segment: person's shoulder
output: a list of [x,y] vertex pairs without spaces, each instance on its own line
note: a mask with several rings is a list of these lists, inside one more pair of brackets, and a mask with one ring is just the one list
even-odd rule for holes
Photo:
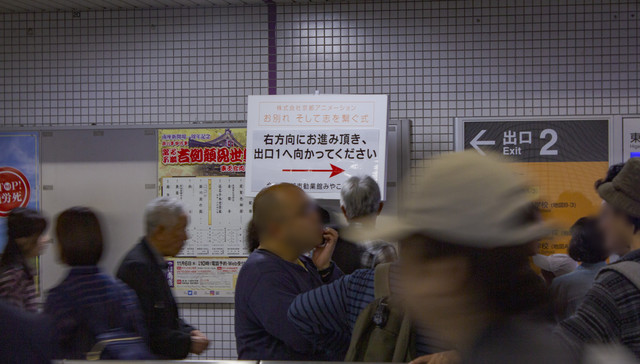
[[17,265],[12,264],[2,268],[0,271],[0,284],[5,283],[13,283],[22,276],[26,275],[26,271],[24,267]]
[[119,270],[130,268],[138,268],[144,266],[152,265],[154,262],[148,255],[146,251],[147,248],[144,246],[144,242],[140,242],[133,247],[123,258],[120,265]]
[[124,262],[133,261],[146,261],[147,259],[147,255],[145,251],[146,249],[144,241],[140,241],[127,252],[123,259],[123,264]]
[[553,280],[550,287],[553,289],[553,288],[557,288],[562,287],[569,284],[577,278],[576,271],[557,277],[556,276]]
[[640,287],[638,287],[624,274],[613,269],[609,269],[616,265],[615,263],[605,267],[598,272],[595,278],[592,288],[589,293],[592,295],[605,295],[613,297],[615,299],[622,299],[627,300],[628,296],[631,295],[637,294]]
[[351,274],[344,277],[349,280],[348,281],[352,283],[367,284],[374,281],[375,273],[375,269],[358,269]]
[[256,272],[262,274],[272,272],[277,272],[282,270],[283,259],[279,258],[271,253],[260,250],[256,250],[250,254],[246,262],[242,265],[241,271],[245,271],[245,274],[249,272]]
[[272,284],[277,285],[287,284],[286,283],[290,276],[283,260],[274,256],[270,253],[256,250],[252,252],[247,260],[243,265],[238,276],[237,284],[242,288],[246,289],[260,285],[264,286],[268,286]]

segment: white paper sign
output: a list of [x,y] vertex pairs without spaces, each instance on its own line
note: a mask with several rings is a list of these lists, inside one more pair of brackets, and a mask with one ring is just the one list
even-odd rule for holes
[[203,257],[244,256],[248,255],[245,239],[245,229],[252,216],[252,199],[244,195],[244,179],[235,177],[176,177],[174,178],[163,178],[163,196],[173,197],[181,200],[187,209],[190,217],[188,228],[189,238],[179,256],[184,257]]
[[313,197],[323,199],[338,199],[342,184],[350,177],[369,175],[379,183],[384,200],[386,181],[386,151],[387,95],[284,95],[280,96],[249,96],[247,147],[246,195],[255,196],[262,188],[275,184],[285,182],[296,184]]
[[174,295],[181,297],[234,297],[236,282],[240,269],[246,258],[171,258],[167,260],[168,267],[167,272],[168,283],[173,290]]

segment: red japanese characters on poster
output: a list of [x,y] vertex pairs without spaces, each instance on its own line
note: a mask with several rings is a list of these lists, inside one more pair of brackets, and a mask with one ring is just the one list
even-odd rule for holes
[[18,207],[25,207],[28,203],[30,198],[31,188],[28,179],[20,170],[10,167],[0,167],[0,217],[6,217],[11,210]]
[[246,156],[246,129],[234,128],[236,129],[163,129],[158,131],[159,163],[159,178],[161,182],[163,177],[197,176],[244,176]]

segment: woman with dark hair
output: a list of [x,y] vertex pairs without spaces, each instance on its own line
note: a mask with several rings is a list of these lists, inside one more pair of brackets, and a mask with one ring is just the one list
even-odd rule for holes
[[0,260],[0,298],[22,309],[33,312],[37,312],[36,291],[32,263],[33,259],[42,253],[47,240],[42,237],[47,225],[46,220],[37,211],[26,208],[15,208],[9,214],[7,220],[7,244]]
[[[54,324],[55,359],[84,359],[98,341],[104,341],[109,332],[126,332],[132,337],[146,338],[146,331],[135,293],[122,282],[105,273],[97,266],[103,251],[103,238],[100,223],[96,214],[88,208],[80,207],[73,207],[62,212],[57,219],[56,226],[57,248],[60,260],[71,268],[65,280],[49,292],[44,310],[51,318]],[[147,351],[143,356],[136,359],[150,358]]]
[[584,298],[587,292],[592,286],[598,271],[605,266],[608,255],[604,245],[604,238],[598,227],[598,219],[594,217],[583,217],[576,221],[570,230],[572,236],[570,242],[568,250],[569,256],[574,260],[581,263],[573,272],[554,279],[550,287],[554,300],[556,318],[559,322],[573,314]]

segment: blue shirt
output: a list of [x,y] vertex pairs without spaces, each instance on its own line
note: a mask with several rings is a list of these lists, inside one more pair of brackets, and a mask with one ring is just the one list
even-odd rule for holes
[[[289,307],[297,295],[323,285],[324,283],[311,259],[302,255],[300,259],[304,266],[289,262],[268,251],[259,249],[252,253],[242,267],[237,280],[235,298],[235,330],[239,360],[312,360],[319,361],[340,359],[322,350],[318,349],[314,342],[301,335],[293,324],[287,317]],[[334,267],[333,273],[324,280],[330,282],[341,276],[343,272]]]
[[550,287],[551,292],[554,298],[556,317],[557,321],[562,321],[575,313],[577,307],[581,304],[589,290],[593,285],[596,276],[600,269],[606,266],[606,262],[588,264],[590,263],[583,263],[570,273],[554,278]]
[[[295,299],[289,310],[289,318],[304,336],[315,341],[318,346],[328,351],[341,354],[343,360],[349,346],[353,329],[360,314],[367,306],[375,300],[375,269],[361,269],[339,279],[332,283],[302,294]],[[416,328],[416,354],[420,356],[441,351],[448,350],[445,344],[428,334],[426,329]],[[399,277],[393,265],[389,277],[392,294],[397,290]]]
[[121,328],[131,333],[146,339],[146,329],[135,293],[122,282],[104,273],[96,266],[80,266],[72,268],[64,281],[50,291],[45,304],[44,310],[45,314],[49,315],[54,324],[55,341],[56,345],[54,359],[86,359],[86,354],[96,342],[95,336],[103,333],[112,328]]

